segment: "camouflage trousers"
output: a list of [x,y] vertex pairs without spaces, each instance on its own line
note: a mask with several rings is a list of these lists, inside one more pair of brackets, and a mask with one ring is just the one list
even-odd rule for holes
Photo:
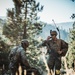
[[50,70],[54,70],[55,68],[55,75],[60,75],[61,62],[61,57],[57,57],[49,56],[49,58],[47,62],[48,64],[48,66]]

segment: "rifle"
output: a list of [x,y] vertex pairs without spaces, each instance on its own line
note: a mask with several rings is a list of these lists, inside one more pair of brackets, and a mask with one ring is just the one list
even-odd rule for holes
[[59,29],[56,25],[53,19],[52,20],[56,28],[59,33],[59,40],[60,38],[60,33]]

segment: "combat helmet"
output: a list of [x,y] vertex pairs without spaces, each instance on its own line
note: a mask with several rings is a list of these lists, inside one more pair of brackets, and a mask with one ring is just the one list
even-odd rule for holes
[[51,36],[52,35],[56,35],[57,37],[57,32],[55,31],[50,31]]
[[27,39],[22,39],[21,44],[25,44],[28,48],[29,44],[29,43]]

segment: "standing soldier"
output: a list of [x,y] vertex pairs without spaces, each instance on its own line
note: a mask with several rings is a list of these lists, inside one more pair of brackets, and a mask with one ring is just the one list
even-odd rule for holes
[[[60,75],[61,62],[61,58],[63,55],[64,57],[68,49],[68,42],[67,44],[64,40],[58,39],[57,39],[56,35],[57,37],[57,32],[56,31],[52,31],[50,32],[51,36],[52,37],[48,36],[47,40],[46,40],[41,44],[37,47],[43,46],[47,46],[47,50],[49,50],[47,52],[49,53],[48,66],[50,70],[50,73],[52,69],[52,72],[55,67],[55,75]],[[51,39],[50,40],[50,38],[51,38]]]
[[[22,39],[21,45],[18,46],[12,49],[9,55],[9,59],[10,61],[9,67],[11,71],[11,75],[16,75],[16,72],[18,71],[19,63],[21,65],[22,69],[22,74],[20,75],[24,75],[24,68],[29,69],[30,67],[30,66],[26,58],[26,49],[29,45],[28,41],[25,39],[23,41]],[[18,74],[19,75],[19,71]]]

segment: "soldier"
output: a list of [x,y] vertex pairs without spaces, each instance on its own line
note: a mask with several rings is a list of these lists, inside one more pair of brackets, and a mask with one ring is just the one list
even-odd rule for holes
[[[16,71],[18,71],[19,63],[21,65],[22,69],[22,74],[20,75],[24,75],[24,70],[25,68],[28,69],[30,68],[30,66],[26,58],[26,49],[29,45],[28,41],[25,39],[23,41],[22,39],[21,45],[18,46],[12,49],[9,55],[9,59],[10,61],[9,67],[11,71],[11,75],[16,75]],[[19,71],[18,74],[19,75]]]
[[55,67],[55,75],[60,75],[61,62],[61,58],[63,55],[64,57],[68,49],[68,42],[67,44],[64,40],[60,39],[57,39],[57,32],[56,31],[52,31],[50,32],[51,36],[52,37],[48,36],[47,39],[48,40],[46,40],[41,44],[37,47],[43,46],[47,46],[47,50],[49,50],[47,52],[49,53],[48,66],[50,70],[50,73],[52,69],[52,72]]

